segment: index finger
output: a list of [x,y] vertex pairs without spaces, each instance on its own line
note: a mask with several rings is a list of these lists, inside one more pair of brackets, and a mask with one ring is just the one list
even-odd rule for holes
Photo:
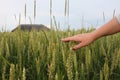
[[75,41],[75,38],[73,37],[70,37],[66,38],[60,40],[64,42]]

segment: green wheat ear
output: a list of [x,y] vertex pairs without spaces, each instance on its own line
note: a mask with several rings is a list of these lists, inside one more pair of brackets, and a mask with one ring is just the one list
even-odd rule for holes
[[104,80],[103,77],[103,73],[101,69],[100,71],[100,80]]
[[22,79],[22,80],[26,80],[26,70],[27,69],[23,68]]
[[9,80],[12,80],[16,79],[15,76],[15,66],[16,65],[12,64],[10,66],[10,75]]
[[103,69],[104,77],[105,80],[109,80],[109,67],[107,61],[104,65]]

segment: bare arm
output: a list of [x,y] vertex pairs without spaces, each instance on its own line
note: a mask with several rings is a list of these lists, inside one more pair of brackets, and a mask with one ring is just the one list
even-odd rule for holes
[[116,18],[115,16],[113,19],[112,19],[107,23],[102,26],[98,29],[92,32],[88,33],[80,34],[70,37],[62,39],[63,42],[67,42],[72,41],[78,42],[80,43],[76,45],[71,49],[76,50],[80,48],[88,45],[97,39],[104,36],[110,35],[115,33],[120,32],[120,25],[117,19]]
[[96,39],[101,37],[104,36],[110,35],[115,33],[120,32],[120,25],[115,16],[114,18],[107,23],[102,26],[98,29],[92,32],[94,35],[95,40]]

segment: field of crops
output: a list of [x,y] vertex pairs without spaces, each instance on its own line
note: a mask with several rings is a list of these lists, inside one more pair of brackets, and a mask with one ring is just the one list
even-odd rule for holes
[[23,32],[19,31],[11,33],[12,32],[1,32],[0,35],[0,80],[120,80],[120,34],[117,34],[99,39],[90,45],[86,47],[80,49],[76,51],[73,51],[69,48],[74,44],[73,42],[69,43],[62,43],[60,39],[69,36],[71,36],[78,33],[82,33],[90,31],[91,30],[80,29],[82,30],[74,31],[67,30],[65,31],[58,31],[52,30],[48,32],[43,31],[39,32],[34,32],[36,31],[30,32]]

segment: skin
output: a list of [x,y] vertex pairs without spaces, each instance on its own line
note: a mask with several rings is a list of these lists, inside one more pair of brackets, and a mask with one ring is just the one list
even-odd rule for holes
[[114,18],[110,20],[110,21],[103,25],[101,27],[94,31],[89,33],[79,34],[69,37],[62,39],[63,42],[70,42],[71,41],[78,42],[78,44],[73,46],[72,48],[73,50],[77,50],[78,49],[86,46],[90,44],[99,38],[103,37],[104,36],[110,35],[120,32],[120,25],[115,16]]

